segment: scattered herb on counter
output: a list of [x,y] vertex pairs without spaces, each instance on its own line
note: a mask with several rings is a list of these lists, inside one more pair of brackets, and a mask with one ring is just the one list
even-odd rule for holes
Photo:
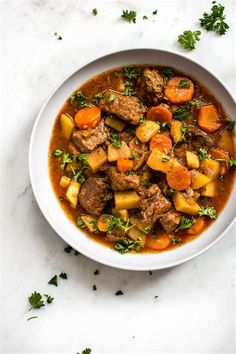
[[159,295],[155,295],[154,298],[155,299],[159,298]]
[[59,149],[55,149],[54,153],[52,154],[56,157],[60,157],[62,155],[63,151]]
[[64,248],[64,252],[69,253],[74,249],[69,245]]
[[190,85],[188,81],[186,80],[182,80],[180,81],[178,86],[182,88],[188,88]]
[[28,322],[29,320],[38,318],[38,316],[32,316],[28,318],[27,319]]
[[[83,350],[81,354],[90,354],[91,353],[91,349],[89,348],[87,348]],[[81,353],[76,353],[79,354]]]
[[57,275],[54,276],[49,280],[48,284],[53,285],[57,287],[58,286],[57,279]]
[[31,294],[31,295],[28,299],[31,306],[32,307],[28,310],[34,309],[38,309],[44,306],[45,306],[43,299],[41,294],[35,291],[35,292]]
[[98,13],[97,8],[93,8],[92,10],[92,14],[95,16],[97,16]]
[[212,2],[213,6],[211,8],[211,13],[209,14],[205,12],[203,13],[203,17],[199,19],[200,23],[200,25],[208,31],[214,31],[220,35],[224,35],[229,28],[229,25],[224,21],[225,19],[224,8],[225,7],[220,4],[215,4],[215,1]]
[[95,291],[97,290],[97,286],[95,285],[93,285],[92,290]]
[[174,231],[177,232],[178,232],[178,231],[190,228],[196,221],[197,220],[193,217],[182,216],[180,224],[176,230]]
[[63,279],[68,279],[67,274],[62,272],[61,272],[59,276],[60,277]]
[[94,275],[98,275],[99,274],[99,270],[97,268],[94,272]]
[[136,23],[136,11],[130,10],[122,10],[122,14],[121,17],[130,23]]
[[153,274],[152,271],[149,271],[149,275],[152,275]]
[[157,15],[158,10],[157,9],[152,12],[153,15]]
[[57,37],[57,40],[62,40],[62,36],[60,34],[59,36],[57,32],[54,32],[54,36]]
[[78,256],[80,253],[76,250],[74,250],[74,256]]
[[143,17],[143,20],[148,20],[148,18],[145,14]]
[[120,148],[121,147],[121,143],[119,135],[116,133],[111,133],[108,138],[109,141],[111,141],[113,146],[117,148]]
[[201,206],[200,208],[199,215],[202,216],[207,216],[211,218],[211,219],[215,219],[217,215],[216,213],[216,209],[213,207],[207,207]]
[[120,290],[118,290],[115,294],[116,296],[120,296],[125,294]]
[[53,302],[54,299],[55,298],[49,295],[45,294],[43,295],[46,297],[46,301],[49,305],[50,304]]
[[202,161],[208,158],[209,156],[207,152],[204,148],[199,148],[198,153],[199,159]]
[[199,36],[201,35],[201,31],[195,31],[187,30],[182,33],[182,34],[178,36],[178,41],[184,49],[191,50],[195,49],[195,46],[196,42],[200,40]]

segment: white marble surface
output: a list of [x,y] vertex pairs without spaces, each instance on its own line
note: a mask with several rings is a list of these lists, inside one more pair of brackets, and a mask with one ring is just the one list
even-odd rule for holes
[[[1,45],[3,57],[1,85],[4,96],[4,111],[0,118],[4,128],[1,133],[4,146],[1,151],[1,298],[1,353],[24,354],[43,354],[76,353],[87,347],[92,347],[92,354],[154,354],[159,353],[198,354],[235,353],[235,225],[227,234],[223,240],[212,249],[193,261],[171,269],[153,272],[152,277],[148,272],[140,273],[121,271],[102,266],[80,255],[76,257],[63,251],[65,244],[48,225],[37,206],[30,186],[27,157],[30,134],[37,112],[52,88],[78,66],[94,58],[115,50],[138,47],[150,47],[164,48],[183,52],[176,42],[177,35],[187,28],[198,29],[197,19],[210,7],[210,1],[137,1],[107,2],[35,0],[17,1],[1,1],[2,37]],[[226,36],[219,36],[204,31],[195,51],[186,54],[213,71],[220,77],[235,97],[236,89],[235,1],[224,1],[230,28]],[[35,290],[55,296],[54,303],[37,311],[28,312],[29,306],[26,298]],[[138,10],[139,18],[136,25],[124,22],[119,17],[121,10],[127,8]],[[58,288],[46,284],[54,274],[62,271],[68,273],[68,280],[61,280]],[[98,9],[98,17],[90,15],[93,7]],[[55,31],[64,38],[60,41],[54,37]],[[120,289],[124,292],[124,296],[113,296]],[[37,319],[25,321],[31,315],[38,315]],[[97,276],[92,274],[97,267],[101,273]],[[157,8],[159,13],[155,17],[150,14]],[[141,19],[144,14],[150,17],[146,22]],[[97,284],[97,291],[92,291],[93,284]]]

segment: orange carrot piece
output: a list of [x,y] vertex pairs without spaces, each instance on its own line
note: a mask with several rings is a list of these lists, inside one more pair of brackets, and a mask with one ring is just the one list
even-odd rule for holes
[[111,220],[111,217],[109,215],[103,214],[104,215],[100,215],[99,219],[98,217],[98,221],[97,223],[99,231],[103,232],[107,232],[108,230],[108,226]]
[[117,170],[120,172],[125,172],[133,169],[133,161],[128,159],[118,159],[117,162]]
[[172,146],[172,141],[167,135],[163,134],[156,134],[151,140],[150,144],[150,148],[151,150],[155,148],[167,154],[169,154],[171,150]]
[[188,101],[192,100],[194,93],[194,86],[193,82],[189,79],[185,77],[180,77],[176,76],[176,77],[171,78],[167,83],[165,90],[165,95],[168,99],[171,102],[175,104],[181,104]]
[[211,104],[211,105],[204,106],[200,109],[197,120],[199,127],[203,130],[210,133],[213,132],[214,132],[220,128],[221,126],[221,122],[219,114],[215,106]]
[[75,121],[76,126],[81,129],[85,129],[92,128],[96,127],[97,125],[101,120],[101,109],[95,106],[91,106],[93,107],[87,107],[82,109],[77,112],[74,119]]
[[152,107],[148,110],[147,115],[147,120],[158,121],[162,123],[165,122],[171,122],[172,118],[172,112],[166,107],[162,105],[157,105],[159,106]]
[[170,172],[168,172],[166,176],[169,187],[177,191],[181,191],[186,189],[190,186],[191,182],[191,179],[190,174],[187,168],[183,166],[180,166],[172,168]]
[[170,237],[171,235],[166,233],[165,231],[159,231],[158,234],[157,238],[155,239],[153,235],[147,235],[146,240],[145,246],[152,249],[159,250],[163,250],[169,247],[171,243],[171,239]]
[[225,161],[220,161],[220,174],[221,176],[226,174],[226,173],[229,169],[228,161],[230,160],[229,153],[225,151],[221,150],[217,148],[211,148],[209,151],[210,154],[213,159],[220,159]]
[[193,226],[188,229],[187,228],[187,233],[190,235],[195,235],[200,233],[203,229],[205,225],[205,222],[203,218],[198,218],[194,224],[193,225]]

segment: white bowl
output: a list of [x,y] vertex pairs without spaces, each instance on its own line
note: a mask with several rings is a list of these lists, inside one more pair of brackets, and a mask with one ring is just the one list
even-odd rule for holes
[[191,76],[209,89],[220,102],[228,116],[235,120],[236,107],[234,100],[224,85],[209,71],[197,63],[177,53],[154,49],[134,49],[114,53],[96,60],[84,66],[68,77],[52,92],[44,104],[38,115],[33,128],[29,152],[29,166],[31,182],[35,197],[42,212],[49,223],[57,233],[72,247],[88,257],[103,264],[123,269],[144,271],[166,268],[180,264],[197,256],[212,246],[223,237],[235,219],[235,185],[227,204],[212,226],[194,240],[182,246],[166,252],[153,254],[128,254],[122,255],[116,251],[102,245],[88,237],[68,219],[61,207],[54,192],[49,178],[48,161],[48,155],[49,143],[55,118],[68,96],[87,80],[100,73],[114,67],[133,64],[148,64],[168,66],[173,67]]

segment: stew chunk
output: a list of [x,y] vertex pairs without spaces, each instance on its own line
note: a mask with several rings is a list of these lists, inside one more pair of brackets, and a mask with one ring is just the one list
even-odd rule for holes
[[139,187],[140,183],[140,178],[139,176],[135,174],[127,175],[125,173],[117,171],[116,167],[110,167],[107,172],[107,174],[111,188],[115,191],[123,191],[131,189],[135,189]]

